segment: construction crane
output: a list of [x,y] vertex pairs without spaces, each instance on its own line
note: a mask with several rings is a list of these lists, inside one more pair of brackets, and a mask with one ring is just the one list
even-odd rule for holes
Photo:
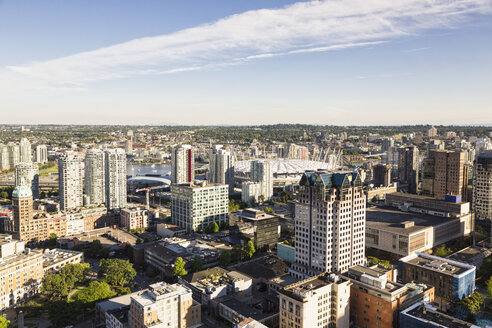
[[142,188],[135,190],[135,192],[139,192],[144,191],[146,192],[146,209],[149,210],[150,208],[150,194],[151,190],[160,189],[164,187],[162,186],[155,186],[151,187]]

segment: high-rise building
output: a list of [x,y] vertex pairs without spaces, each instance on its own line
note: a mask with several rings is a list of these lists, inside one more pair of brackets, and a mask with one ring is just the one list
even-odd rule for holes
[[[487,151],[478,155],[474,163],[473,186],[473,209],[475,214],[475,218],[477,223],[485,222],[489,229],[492,221],[492,151]],[[492,228],[490,234],[492,237]]]
[[26,228],[33,219],[33,198],[31,188],[27,185],[25,180],[21,178],[19,183],[14,190],[12,194],[13,222],[12,232],[13,232],[16,239],[29,242],[33,239],[30,235],[30,231]]
[[194,169],[194,152],[191,145],[181,145],[173,150],[171,158],[171,173],[172,183],[180,184],[185,183],[189,183],[193,181],[195,176]]
[[466,197],[466,187],[468,184],[468,168],[465,164],[465,152],[440,150],[433,150],[429,152],[429,156],[424,160],[423,165],[422,190],[423,194],[441,199],[444,199],[446,195],[461,196]]
[[377,187],[382,186],[386,187],[390,185],[391,183],[391,166],[387,164],[378,164],[373,167],[373,173],[374,185]]
[[382,147],[381,151],[383,152],[387,152],[390,148],[394,147],[394,139],[392,138],[384,138],[382,141]]
[[409,146],[407,147],[403,147],[399,149],[399,163],[398,167],[399,179],[400,184],[404,184],[408,186],[408,192],[416,194],[418,189],[419,166],[419,149],[415,146]]
[[127,195],[126,174],[126,155],[123,149],[116,149],[105,150],[105,172],[106,206],[108,210],[126,208]]
[[228,223],[228,185],[210,184],[206,185],[205,182],[201,185],[194,185],[193,183],[183,184],[175,184],[171,185],[171,213],[172,223],[186,229],[189,232],[200,230],[202,231],[215,221],[219,226]]
[[293,274],[300,277],[313,275],[318,272],[346,272],[349,267],[364,263],[365,229],[365,221],[366,213],[365,200],[360,175],[356,172],[320,171],[314,172],[310,171],[304,174],[300,181],[299,192],[295,208],[295,236],[296,260],[291,269]]
[[19,146],[19,150],[20,162],[24,163],[28,163],[32,162],[31,144],[27,138],[22,138],[20,141]]
[[81,157],[77,153],[71,152],[67,152],[58,159],[59,177],[59,187],[60,209],[65,210],[74,209],[83,205],[83,192],[82,169]]
[[22,163],[17,164],[15,168],[15,180],[16,186],[20,185],[22,179],[26,184],[26,185],[30,187],[32,191],[32,195],[34,199],[39,199],[39,169],[37,163],[28,162],[30,163],[24,162],[20,162]]
[[12,142],[9,142],[7,146],[8,148],[9,160],[10,168],[15,168],[15,167],[20,161],[20,157],[19,146],[16,144]]
[[41,252],[31,251],[24,248],[24,242],[12,239],[12,235],[0,235],[0,311],[7,309],[37,294],[41,282],[44,276],[43,263],[43,255]]
[[348,279],[332,274],[325,273],[309,278],[287,286],[279,291],[279,328],[289,328],[296,327],[301,328],[324,327],[350,327],[349,315],[350,283]]
[[9,157],[9,153],[8,148],[6,145],[2,144],[0,144],[0,171],[7,170],[10,168]]
[[105,155],[103,151],[98,149],[91,149],[86,152],[85,161],[84,159],[85,166],[84,189],[84,205],[99,205],[105,203],[106,192],[105,191]]
[[230,152],[226,148],[221,145],[217,145],[211,148],[209,155],[210,163],[210,177],[209,179],[211,183],[226,184],[229,186],[229,193],[232,193],[234,190],[234,167],[233,158]]
[[131,136],[130,138],[125,141],[125,152],[128,154],[132,154],[133,152],[133,144]]
[[430,138],[438,136],[438,132],[436,128],[433,126],[431,127],[427,130],[427,136]]
[[243,182],[242,187],[242,201],[248,203],[257,202],[261,200],[269,200],[273,195],[273,172],[271,163],[269,161],[255,160],[251,161],[250,176],[250,182]]
[[193,301],[191,288],[178,284],[171,285],[164,282],[160,282],[149,286],[149,289],[138,295],[131,296],[131,301],[128,319],[130,328],[162,327],[189,328],[198,327],[201,323],[201,312],[199,303]]
[[48,153],[47,146],[45,145],[37,145],[35,149],[35,162],[43,164],[48,162]]

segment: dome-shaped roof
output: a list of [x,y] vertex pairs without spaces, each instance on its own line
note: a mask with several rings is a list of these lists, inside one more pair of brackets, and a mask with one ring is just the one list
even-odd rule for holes
[[32,189],[25,185],[20,185],[16,187],[15,188],[12,194],[13,199],[14,198],[25,197],[32,197]]

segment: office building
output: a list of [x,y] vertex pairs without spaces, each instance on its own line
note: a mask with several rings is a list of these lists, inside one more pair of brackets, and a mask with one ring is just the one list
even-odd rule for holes
[[9,151],[7,146],[3,144],[0,144],[0,171],[7,170],[10,168],[9,157]]
[[84,206],[104,204],[106,195],[105,182],[106,177],[105,172],[105,155],[103,151],[98,149],[91,149],[86,152],[84,163],[85,165],[84,190]]
[[473,324],[456,318],[447,314],[440,312],[434,307],[429,304],[423,303],[415,303],[400,313],[399,328],[479,328],[481,327]]
[[43,254],[39,252],[33,251],[24,248],[24,242],[12,239],[12,235],[0,235],[0,311],[10,308],[31,297],[37,294],[40,284],[44,276],[43,265]]
[[82,169],[81,157],[76,153],[72,152],[67,152],[61,156],[58,161],[59,177],[59,187],[60,209],[63,210],[67,210],[74,209],[83,205],[83,192]]
[[428,251],[437,246],[452,240],[457,239],[470,234],[472,226],[472,222],[470,212],[460,217],[444,217],[405,211],[400,211],[396,209],[388,207],[375,207],[367,209],[366,216],[366,223],[365,240],[366,246],[385,251],[400,256],[404,256],[418,252]]
[[164,327],[187,328],[198,327],[201,323],[201,313],[200,304],[193,301],[192,296],[192,291],[187,287],[177,284],[170,285],[164,282],[160,282],[149,286],[149,289],[140,294],[135,295],[131,297],[130,311],[128,316],[130,328]]
[[126,207],[127,197],[126,155],[126,154],[123,149],[116,149],[105,150],[105,202],[108,210],[119,209]]
[[279,327],[284,328],[297,327],[301,328],[324,327],[349,327],[349,314],[350,282],[348,279],[332,274],[324,273],[287,286],[278,292],[280,304],[279,305]]
[[400,259],[398,263],[398,279],[404,283],[412,282],[416,282],[430,285],[435,287],[435,295],[448,301],[458,301],[469,296],[475,289],[475,282],[476,268],[475,266],[423,253],[415,253]]
[[211,148],[209,155],[210,165],[210,174],[209,179],[211,183],[225,184],[229,186],[229,193],[232,193],[234,190],[234,164],[232,155],[226,148],[221,145],[217,145]]
[[373,174],[374,186],[377,187],[384,186],[382,187],[387,187],[391,185],[391,166],[387,164],[378,164],[373,167]]
[[23,180],[25,184],[31,188],[32,194],[34,199],[39,199],[39,171],[38,164],[30,162],[29,163],[25,162],[20,162],[22,163],[17,164],[15,168],[15,182],[16,186],[20,185],[21,180]]
[[394,139],[392,138],[385,138],[382,140],[382,144],[381,151],[384,152],[388,152],[393,146],[394,148]]
[[245,238],[253,241],[256,250],[268,250],[274,248],[278,242],[279,232],[279,224],[277,216],[268,214],[261,210],[251,208],[247,208],[239,212],[230,213],[229,221],[229,225],[231,233],[235,233]]
[[48,153],[47,146],[45,145],[37,145],[35,149],[35,162],[38,163],[43,164],[48,162]]
[[20,157],[19,146],[16,144],[12,142],[9,142],[7,146],[8,149],[9,159],[10,168],[15,168],[15,167],[20,161]]
[[398,167],[399,183],[402,185],[406,185],[409,193],[416,194],[418,189],[419,165],[419,149],[415,146],[411,146],[407,147],[399,148],[399,163]]
[[171,156],[171,177],[172,183],[179,184],[194,182],[193,181],[195,177],[194,166],[194,152],[191,145],[181,145],[173,149]]
[[427,131],[427,137],[432,138],[436,137],[438,136],[438,132],[436,128],[433,126],[431,126]]
[[125,208],[121,210],[121,227],[128,230],[139,229],[144,229],[148,227],[148,221],[149,215],[148,210],[142,207],[133,207],[129,208]]
[[465,152],[440,150],[433,150],[429,152],[429,156],[423,161],[422,193],[439,199],[443,199],[448,195],[466,197],[466,187],[468,184],[468,168],[465,164]]
[[29,230],[30,222],[34,221],[33,216],[33,203],[32,190],[25,182],[22,178],[14,190],[12,194],[13,222],[12,231],[16,239],[29,242],[36,239],[34,235],[39,231],[37,229],[31,232]]
[[250,176],[250,182],[243,182],[242,187],[242,201],[248,203],[259,202],[271,199],[273,195],[273,175],[272,164],[268,161],[263,161],[257,160],[251,161]]
[[351,280],[350,295],[350,317],[354,327],[369,327],[396,328],[400,327],[398,320],[400,311],[417,302],[434,302],[434,287],[421,284],[417,284],[413,283],[403,284],[393,281],[394,270],[385,268],[377,265],[369,267],[358,265],[348,269],[347,278]]
[[[475,213],[475,218],[477,222],[482,221],[486,222],[489,227],[492,220],[492,151],[487,151],[478,155],[474,163],[473,186],[473,209]],[[490,234],[492,237],[492,230]]]
[[292,267],[292,273],[301,277],[312,275],[317,272],[346,272],[349,267],[364,263],[364,259],[366,204],[361,182],[360,175],[356,172],[323,171],[306,172],[300,182],[299,191],[295,209],[295,232],[296,262]]
[[184,184],[175,184],[171,185],[171,211],[172,223],[186,229],[189,232],[200,230],[202,231],[215,221],[220,226],[228,223],[228,185],[208,184],[204,182],[198,185],[192,183]]
[[460,217],[470,215],[470,203],[459,201],[459,198],[449,197],[447,199],[443,200],[427,196],[402,193],[398,192],[394,192],[386,194],[386,205],[396,208],[406,212],[412,212],[442,217]]
[[32,162],[31,145],[28,139],[24,138],[23,137],[20,141],[19,146],[19,159],[21,163],[28,163]]

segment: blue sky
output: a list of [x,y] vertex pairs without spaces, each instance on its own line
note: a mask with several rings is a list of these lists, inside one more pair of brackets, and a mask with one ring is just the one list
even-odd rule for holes
[[384,0],[276,1],[270,0],[224,1],[140,1],[60,0],[42,1],[0,0],[0,106],[3,123],[164,124],[242,124],[307,123],[344,125],[429,123],[436,124],[492,124],[492,0]]

